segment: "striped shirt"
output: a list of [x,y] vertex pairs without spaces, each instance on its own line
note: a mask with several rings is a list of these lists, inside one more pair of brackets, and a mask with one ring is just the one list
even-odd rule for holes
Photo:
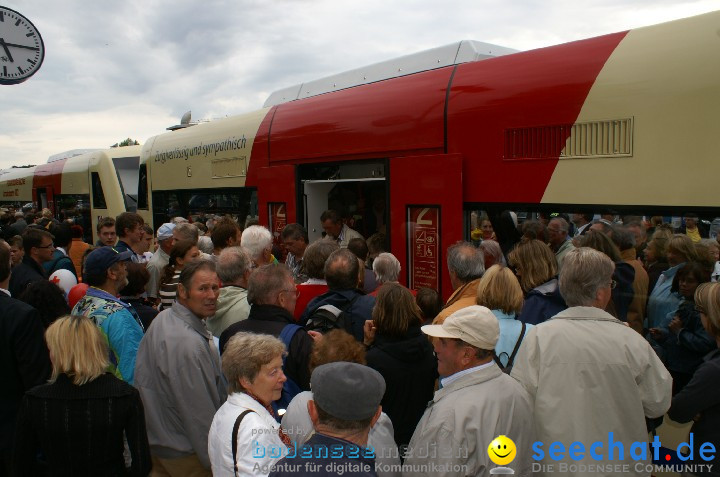
[[163,310],[171,308],[175,300],[177,292],[177,286],[179,282],[179,278],[181,270],[176,270],[170,281],[166,283],[161,284],[158,295],[161,301],[161,309]]

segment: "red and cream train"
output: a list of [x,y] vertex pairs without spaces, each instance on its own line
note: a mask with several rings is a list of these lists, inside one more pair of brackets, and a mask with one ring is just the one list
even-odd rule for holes
[[[469,61],[461,53],[469,44],[427,52],[428,66],[403,72],[403,59],[288,89],[272,96],[262,110],[162,134],[147,140],[138,155],[136,210],[157,226],[171,215],[188,215],[207,210],[233,213],[241,219],[258,214],[261,222],[276,231],[289,222],[307,225],[312,239],[320,236],[319,215],[327,207],[339,207],[368,229],[386,227],[391,248],[404,269],[402,280],[410,286],[436,286],[446,297],[451,288],[444,264],[444,252],[450,244],[468,237],[471,212],[499,210],[581,212],[610,207],[626,213],[676,215],[691,210],[705,216],[718,216],[716,195],[720,166],[718,151],[720,96],[720,35],[720,11],[695,17],[526,52],[478,51]],[[56,206],[68,187],[80,186],[81,194],[90,195],[91,217],[101,213],[92,196],[92,166],[104,150],[86,161],[85,175],[60,170],[75,160],[38,166],[22,186],[24,198],[41,201],[43,187],[48,204]],[[19,185],[20,177],[0,176],[2,194]],[[129,206],[124,199],[135,194],[126,190],[119,208]]]

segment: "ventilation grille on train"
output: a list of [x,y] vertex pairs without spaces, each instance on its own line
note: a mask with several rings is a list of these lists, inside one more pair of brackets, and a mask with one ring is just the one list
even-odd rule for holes
[[572,159],[614,157],[628,157],[633,155],[633,118],[575,123],[571,125],[562,125],[509,129],[505,133],[505,145],[504,160],[562,159]]
[[246,165],[247,159],[245,155],[240,157],[236,157],[216,159],[211,160],[212,178],[215,179],[234,177],[245,177],[247,170]]

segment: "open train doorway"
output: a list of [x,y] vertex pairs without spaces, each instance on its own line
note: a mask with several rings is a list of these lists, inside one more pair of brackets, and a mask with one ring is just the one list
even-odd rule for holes
[[301,203],[303,219],[311,242],[325,236],[319,217],[323,212],[330,209],[336,210],[349,227],[357,231],[366,239],[376,233],[381,232],[387,235],[389,231],[388,190],[385,162],[363,162],[359,163],[330,164],[301,166],[299,172],[302,198]]

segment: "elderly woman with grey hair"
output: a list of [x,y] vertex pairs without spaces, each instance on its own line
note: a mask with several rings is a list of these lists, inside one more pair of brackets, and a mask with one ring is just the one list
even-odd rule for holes
[[259,225],[251,225],[242,232],[240,244],[250,257],[255,267],[259,267],[268,264],[277,264],[278,262],[272,253],[272,233],[266,228]]
[[286,455],[290,441],[280,428],[270,404],[280,398],[286,378],[283,372],[283,357],[286,352],[283,342],[270,335],[246,333],[238,333],[230,339],[223,354],[222,369],[227,380],[230,393],[227,400],[217,411],[210,428],[208,440],[208,451],[214,476],[254,475],[268,475],[273,463]]
[[[397,283],[401,268],[399,260],[392,254],[387,252],[382,252],[374,259],[372,267],[378,286],[372,293],[368,293],[372,296],[377,296],[381,286],[386,283]],[[410,291],[415,295],[416,291]]]

